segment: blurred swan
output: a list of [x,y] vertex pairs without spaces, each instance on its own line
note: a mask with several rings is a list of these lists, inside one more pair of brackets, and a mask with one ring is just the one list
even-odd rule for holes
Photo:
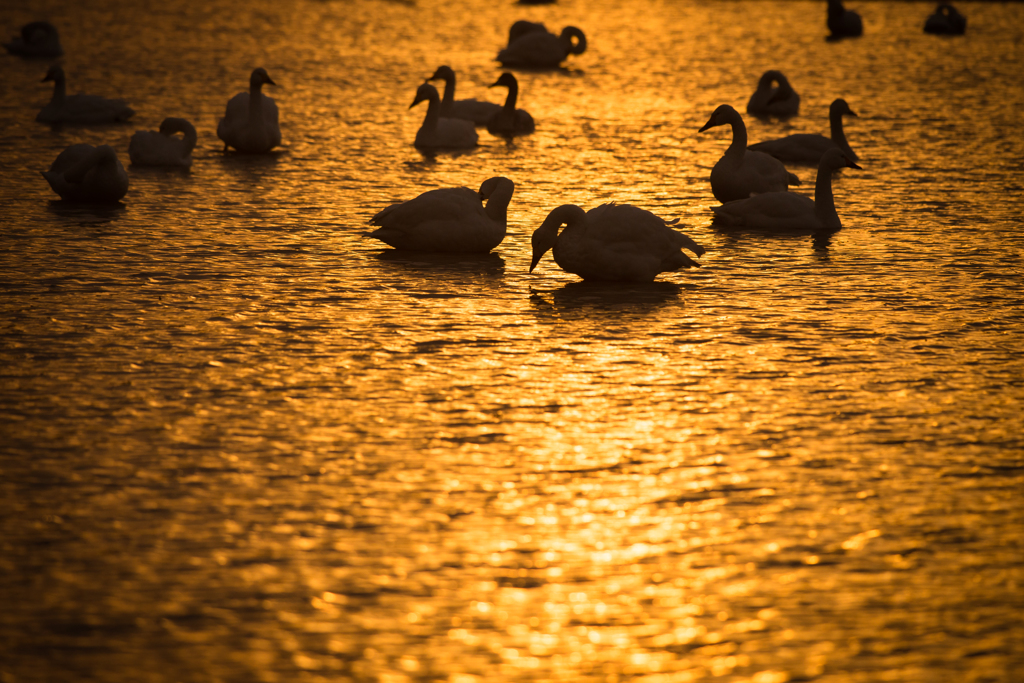
[[[533,233],[531,273],[548,249],[553,249],[554,260],[563,270],[578,275],[586,280],[625,282],[651,282],[659,273],[672,271],[685,267],[699,267],[698,263],[680,250],[685,248],[700,256],[706,251],[690,238],[670,227],[670,223],[650,212],[628,204],[611,203],[599,206],[586,212],[577,205],[566,204],[552,210],[539,228]],[[559,233],[562,224],[567,227]]]
[[264,68],[260,67],[251,72],[249,92],[240,92],[228,101],[224,117],[218,122],[217,137],[225,142],[224,152],[227,152],[230,146],[243,153],[266,153],[281,143],[281,133],[278,121],[278,108],[273,99],[261,93],[263,84],[276,85]]
[[410,109],[423,101],[428,101],[427,112],[423,123],[417,133],[414,144],[418,147],[429,148],[463,148],[477,146],[478,137],[472,121],[462,119],[441,117],[439,113],[440,107],[440,100],[436,88],[428,83],[420,85]]
[[66,78],[62,67],[55,65],[50,67],[46,75],[41,82],[54,81],[54,93],[50,102],[37,113],[36,121],[47,123],[67,123],[90,124],[121,122],[128,120],[134,113],[124,100],[116,99],[108,99],[100,96],[81,94],[66,96]]
[[526,20],[516,20],[509,29],[509,37],[507,45],[511,45],[516,40],[527,33],[536,32],[548,33],[546,26],[541,22],[533,22]]
[[714,127],[729,124],[732,129],[732,142],[720,160],[715,164],[709,177],[714,197],[723,203],[748,197],[752,194],[777,191],[786,191],[789,185],[799,185],[800,181],[796,176],[788,172],[782,162],[762,152],[746,150],[747,138],[745,125],[740,114],[730,105],[724,104],[716,108],[709,120],[698,132],[703,132]]
[[370,223],[381,227],[367,235],[398,249],[435,252],[486,253],[501,243],[505,236],[507,224],[507,208],[515,188],[512,180],[500,176],[486,179],[477,193],[464,187],[431,190],[403,203],[396,203],[382,210],[371,219]]
[[966,17],[958,12],[955,7],[950,4],[940,4],[934,13],[928,17],[924,26],[924,32],[932,34],[961,35],[965,33],[967,21]]
[[[191,153],[195,147],[197,140],[197,134],[193,125],[184,118],[168,117],[163,120],[158,131],[136,131],[129,142],[129,156],[132,164],[142,166],[178,166],[188,168],[192,163]],[[179,132],[183,133],[183,138],[178,138],[173,135]]]
[[[756,90],[748,101],[747,112],[752,115],[762,117],[774,116],[782,119],[794,116],[799,112],[800,96],[794,90],[786,77],[779,70],[769,70],[764,73],[759,80]],[[773,87],[773,83],[778,83],[777,87]]]
[[516,32],[516,24],[510,32],[510,41],[507,47],[498,52],[497,60],[505,66],[555,68],[571,54],[583,54],[587,45],[586,37],[580,29],[572,26],[565,27],[559,36],[549,32],[541,24],[537,24],[525,31]]
[[829,39],[837,39],[843,37],[852,37],[861,36],[863,32],[863,27],[860,15],[854,11],[845,9],[841,0],[827,0],[827,26],[830,32]]
[[749,146],[748,150],[766,153],[784,162],[817,165],[825,151],[835,148],[841,149],[851,161],[857,161],[858,157],[851,148],[845,137],[842,118],[844,115],[857,116],[849,107],[844,99],[838,98],[831,103],[829,114],[831,138],[818,134],[796,134],[777,139],[757,143]]
[[3,44],[9,53],[32,58],[55,58],[61,56],[63,52],[56,27],[48,21],[35,21],[27,24],[21,28],[20,35],[13,37],[10,41]]
[[428,81],[439,80],[445,80],[444,92],[440,105],[440,116],[447,118],[463,119],[472,121],[477,125],[486,125],[494,115],[501,111],[502,106],[495,103],[473,99],[455,100],[456,77],[454,71],[447,65],[438,67]]
[[534,132],[535,126],[532,116],[526,111],[522,109],[516,109],[516,104],[518,92],[518,82],[514,75],[505,71],[491,87],[504,86],[508,88],[508,94],[504,105],[487,123],[488,131],[496,135],[512,136],[519,134],[525,134]]
[[831,179],[833,171],[845,167],[861,169],[854,161],[848,158],[842,150],[834,147],[822,156],[817,173],[814,199],[793,192],[771,192],[731,202],[712,208],[715,215],[712,223],[727,227],[738,227],[768,230],[813,230],[842,228],[835,206]]
[[118,158],[114,149],[108,145],[93,146],[88,144],[80,143],[69,147],[59,154],[48,171],[41,172],[54,191],[64,200],[92,203],[113,203],[119,201],[127,193],[129,185],[128,175]]

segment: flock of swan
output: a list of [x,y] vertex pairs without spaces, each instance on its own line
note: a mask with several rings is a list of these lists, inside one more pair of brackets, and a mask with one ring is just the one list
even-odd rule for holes
[[[699,132],[728,124],[733,140],[710,173],[711,192],[722,205],[713,208],[713,225],[764,230],[834,230],[841,227],[832,192],[832,174],[843,168],[861,168],[843,130],[843,116],[856,116],[843,98],[834,99],[829,111],[830,135],[797,134],[748,146],[743,116],[729,104],[719,105]],[[587,280],[649,283],[661,273],[700,265],[682,250],[703,256],[705,249],[661,217],[634,205],[609,203],[587,211],[571,203],[556,207],[533,233],[531,273],[549,250],[559,268]],[[366,234],[397,249],[433,252],[487,253],[499,245],[507,233],[507,210],[515,190],[514,181],[498,175],[484,181],[477,192],[464,187],[436,189],[385,208],[369,220],[377,229]],[[533,132],[536,126],[530,113],[516,107],[519,86],[514,74],[504,71],[492,86],[508,88],[504,105],[472,99],[455,100],[456,75],[449,66],[441,66],[419,86],[410,108],[427,101],[427,112],[413,144],[431,150],[471,147],[478,143],[477,126],[485,126],[493,134],[509,137]],[[128,192],[128,176],[112,146],[77,144],[64,149],[43,176],[62,199],[77,202],[117,202]],[[281,143],[278,109],[274,100],[262,92],[263,85],[276,85],[263,67],[252,70],[248,90],[231,97],[216,130],[225,148],[253,154],[267,153]],[[508,43],[495,58],[505,66],[552,68],[587,48],[586,36],[572,25],[555,34],[539,23],[518,20],[510,29]],[[67,95],[64,69],[54,64],[42,81],[55,83],[53,98],[35,117],[39,122],[89,124],[127,121],[135,113],[124,101],[92,95]],[[183,118],[167,117],[157,131],[136,131],[129,142],[131,164],[190,167],[197,136],[194,126]],[[799,113],[800,96],[780,70],[765,71],[747,105],[748,115],[788,119]],[[63,53],[56,30],[49,22],[31,22],[6,47],[12,54],[51,59]],[[836,0],[828,0],[827,21],[831,39],[862,34],[862,19]],[[967,21],[950,5],[942,4],[929,19],[924,30],[934,33],[962,33]],[[788,191],[800,182],[783,162],[817,166],[814,199]],[[443,98],[430,81],[445,81]]]

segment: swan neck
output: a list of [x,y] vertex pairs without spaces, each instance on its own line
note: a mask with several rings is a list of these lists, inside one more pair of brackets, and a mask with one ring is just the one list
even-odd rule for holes
[[194,126],[184,121],[177,129],[184,134],[183,143],[186,154],[191,153],[197,144],[197,132]]
[[747,134],[745,124],[742,119],[738,114],[730,114],[728,121],[732,128],[732,141],[725,154],[740,155],[744,154],[747,146]]
[[454,73],[449,77],[447,76],[444,78],[445,84],[443,95],[441,102],[441,110],[445,112],[449,112],[453,105],[455,97],[455,86],[456,88]]
[[485,207],[485,212],[490,219],[505,228],[507,227],[507,209],[514,192],[514,184],[506,181],[502,181],[490,196]]
[[838,216],[835,206],[832,185],[832,177],[833,169],[823,164],[818,167],[815,188],[815,214],[821,223],[827,227],[838,226],[839,222]]
[[508,85],[508,92],[504,107],[504,111],[509,112],[515,112],[518,93],[518,82],[513,82]]
[[427,110],[424,120],[423,127],[431,131],[436,129],[437,127],[440,116],[440,102],[436,95],[429,98]]
[[830,113],[830,137],[839,147],[845,151],[850,152],[851,150],[845,135],[843,124],[842,114],[837,111]]
[[54,93],[51,102],[56,103],[63,102],[66,96],[66,80],[65,76],[62,72],[57,74],[54,80]]

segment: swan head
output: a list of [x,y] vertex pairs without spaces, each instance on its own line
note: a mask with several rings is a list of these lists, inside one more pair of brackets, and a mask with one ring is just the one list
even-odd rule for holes
[[566,41],[570,44],[569,52],[573,54],[582,54],[587,49],[587,41],[585,35],[581,29],[573,26],[565,26],[560,34],[560,38]]
[[425,101],[434,102],[439,102],[439,96],[436,88],[432,85],[428,83],[423,83],[418,87],[415,98],[409,108],[411,109],[421,102]]
[[860,166],[855,163],[845,152],[838,148],[831,148],[822,157],[819,163],[819,168],[826,168],[830,170],[834,170],[842,168],[851,168],[859,170],[864,170]]
[[513,74],[509,72],[503,72],[499,77],[496,82],[490,85],[491,88],[500,86],[504,86],[510,88],[518,88],[517,80]]
[[562,225],[569,225],[586,219],[586,212],[577,205],[565,204],[552,210],[545,219],[540,227],[535,230],[531,238],[532,248],[532,260],[529,272],[532,272],[546,252],[554,247],[558,237],[558,232]]
[[698,132],[703,132],[711,128],[732,123],[738,118],[740,118],[738,112],[731,106],[727,104],[722,104],[716,108],[706,124],[700,128]]
[[483,182],[479,190],[479,195],[482,201],[489,199],[494,192],[503,184],[507,184],[512,186],[514,192],[514,183],[510,179],[499,176],[488,178]]
[[453,70],[448,65],[442,65],[437,68],[432,76],[426,79],[427,81],[444,80],[446,83],[455,80],[455,75]]
[[57,29],[53,24],[47,21],[35,21],[24,25],[21,29],[21,36],[24,42],[30,44],[41,44],[49,40],[57,39]]
[[60,65],[52,65],[48,70],[41,82],[56,81],[60,81],[64,80],[65,76],[63,69]]
[[267,71],[262,67],[258,67],[251,72],[250,83],[250,87],[258,87],[264,84],[277,85],[270,77]]
[[842,98],[837,98],[830,106],[830,115],[837,115],[841,116],[845,115],[857,117],[857,114],[851,109],[846,101]]

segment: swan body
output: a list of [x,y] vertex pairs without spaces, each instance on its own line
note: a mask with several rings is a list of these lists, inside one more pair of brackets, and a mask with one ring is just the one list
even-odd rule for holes
[[50,67],[46,75],[41,82],[54,81],[54,93],[50,102],[37,113],[36,121],[54,124],[62,123],[93,124],[120,122],[128,120],[135,112],[124,100],[106,98],[94,95],[78,94],[70,96],[66,95],[66,77],[62,67],[55,65]]
[[571,54],[582,54],[587,46],[586,37],[580,29],[572,26],[565,27],[559,35],[548,32],[542,24],[534,24],[532,28],[526,26],[517,31],[515,24],[510,32],[510,43],[498,53],[497,59],[502,65],[541,68],[555,68]]
[[723,203],[748,197],[752,194],[787,190],[789,185],[799,185],[800,181],[796,176],[788,172],[782,162],[763,152],[748,150],[746,129],[741,115],[730,105],[724,104],[716,108],[709,120],[698,132],[703,132],[713,127],[727,124],[731,125],[733,137],[729,148],[712,169],[710,179],[713,195]]
[[928,17],[924,26],[924,32],[932,34],[961,35],[965,34],[967,21],[966,17],[958,12],[952,5],[943,3],[939,5],[934,13]]
[[792,87],[787,78],[778,70],[768,70],[760,77],[757,87],[748,102],[747,112],[752,115],[762,117],[774,116],[781,118],[796,116],[799,110],[800,96]]
[[498,112],[502,109],[501,105],[491,102],[472,99],[455,100],[456,77],[453,70],[448,66],[440,66],[427,81],[444,80],[445,86],[440,105],[440,116],[444,118],[452,118],[473,121],[475,125],[485,125]]
[[854,161],[848,158],[842,150],[834,147],[823,155],[819,164],[816,181],[814,199],[792,192],[771,192],[744,199],[728,202],[712,209],[715,215],[713,223],[721,226],[783,231],[790,230],[835,230],[841,228],[841,223],[835,207],[831,179],[833,171],[845,167],[861,169]]
[[491,87],[503,86],[508,88],[508,94],[503,107],[491,117],[487,124],[488,131],[495,135],[512,136],[519,134],[525,134],[534,132],[535,124],[531,115],[523,109],[516,109],[516,104],[518,92],[518,82],[514,75],[505,71]]
[[467,253],[486,253],[498,246],[505,237],[507,226],[507,208],[514,191],[514,182],[505,177],[492,177],[483,182],[478,193],[464,187],[431,190],[405,202],[394,204],[382,210],[369,221],[380,228],[367,234],[397,249],[434,252]]
[[857,12],[845,9],[841,0],[827,0],[827,26],[830,32],[829,39],[835,40],[844,37],[856,37],[863,35],[863,26],[861,18]]
[[88,144],[81,143],[70,146],[60,153],[49,169],[41,173],[56,193],[64,200],[92,203],[116,203],[127,193],[129,185],[128,175],[112,147],[108,145],[93,146]]
[[796,134],[773,140],[765,141],[748,146],[748,150],[766,153],[783,162],[816,165],[827,150],[837,148],[843,151],[850,160],[857,161],[858,157],[851,148],[845,137],[842,118],[844,115],[857,116],[849,107],[844,99],[838,98],[831,103],[829,115],[831,138],[818,134]]
[[545,25],[541,22],[533,22],[526,20],[516,20],[509,29],[509,37],[507,45],[511,45],[515,40],[528,33],[534,32],[549,33]]
[[651,282],[659,273],[674,271],[684,267],[699,267],[698,263],[680,250],[687,249],[700,256],[706,251],[689,237],[673,229],[665,220],[650,212],[631,205],[610,203],[599,206],[586,212],[577,205],[566,204],[552,210],[539,228],[533,233],[531,273],[548,250],[552,250],[555,262],[565,271],[578,275],[585,280],[621,282]]
[[36,21],[29,23],[22,27],[18,36],[3,44],[8,53],[31,58],[55,58],[64,54],[56,27],[48,21]]
[[281,133],[278,120],[278,108],[273,99],[261,93],[263,84],[276,85],[264,68],[260,67],[253,70],[251,74],[249,91],[238,93],[228,101],[224,117],[218,122],[217,135],[225,144],[225,153],[230,146],[242,153],[266,153],[281,143]]
[[[136,131],[129,142],[129,156],[132,164],[140,166],[176,166],[188,168],[192,163],[191,153],[195,147],[197,140],[197,134],[193,124],[182,118],[168,117],[161,123],[159,131]],[[182,138],[174,137],[177,132],[184,133]]]
[[428,102],[427,112],[423,123],[417,133],[414,144],[418,147],[425,148],[465,148],[477,146],[478,136],[472,121],[462,119],[441,117],[439,113],[440,107],[440,99],[435,87],[425,82],[417,90],[417,94],[409,109],[424,101]]

